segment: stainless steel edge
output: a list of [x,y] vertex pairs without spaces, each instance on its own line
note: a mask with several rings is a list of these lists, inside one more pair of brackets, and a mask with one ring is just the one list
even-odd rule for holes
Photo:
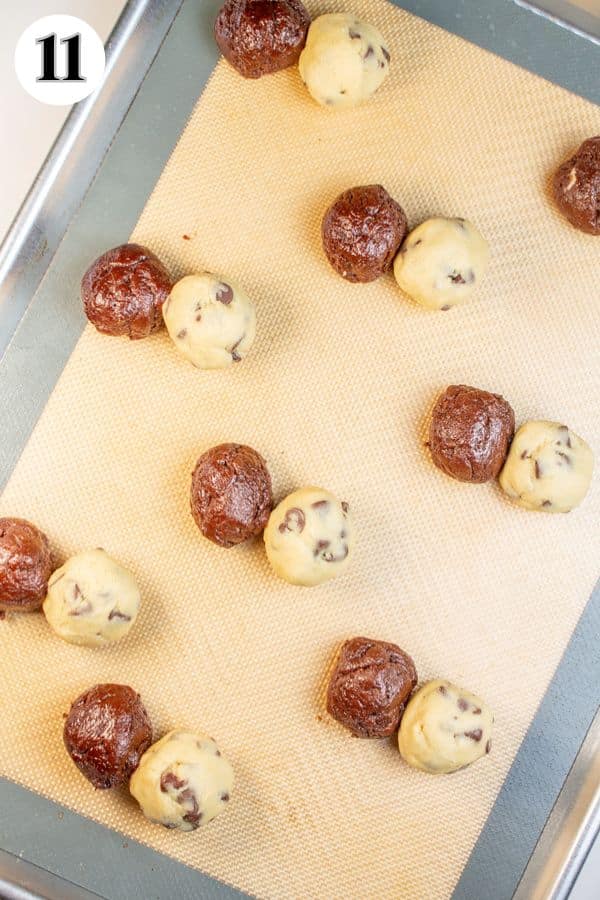
[[182,0],[129,0],[106,44],[106,68],[102,84],[94,93],[73,107],[0,248],[0,359],[4,353],[60,242],[93,179],[112,140],[180,8]]
[[62,879],[43,869],[4,851],[0,849],[0,897],[6,900],[101,900],[98,895]]
[[513,900],[566,900],[595,840],[600,832],[600,710],[596,715],[551,813],[517,889]]
[[593,41],[600,44],[600,3],[597,16],[566,0],[541,0],[537,2],[533,0],[513,0],[519,5],[549,19],[557,24]]

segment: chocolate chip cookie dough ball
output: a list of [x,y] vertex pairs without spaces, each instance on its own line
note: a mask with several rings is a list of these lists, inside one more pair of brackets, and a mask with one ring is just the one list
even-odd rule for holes
[[193,518],[204,536],[219,546],[228,548],[241,543],[261,533],[267,522],[273,505],[271,479],[265,462],[261,455],[251,447],[234,443],[225,443],[212,448],[206,452],[198,459],[192,477],[190,501]]
[[300,74],[310,94],[319,104],[334,109],[339,109],[357,106],[370,98],[381,85],[389,71],[390,54],[382,36],[376,28],[349,13],[325,14],[314,20],[310,26],[305,47],[300,56],[299,63]]
[[559,208],[570,223],[583,232],[594,235],[600,235],[600,135],[585,141],[571,158],[562,164],[555,174],[553,182],[554,197]]
[[541,421],[529,421],[519,428],[514,438],[508,457],[500,475],[500,486],[515,503],[527,509],[553,513],[568,512],[582,502],[591,484],[594,462],[592,450],[586,442],[566,426],[555,422]]
[[86,778],[98,789],[106,789],[118,786],[126,782],[137,767],[141,757],[152,742],[152,730],[150,720],[138,694],[130,687],[118,684],[99,684],[80,695],[73,704],[64,725],[64,742],[71,759]]
[[353,527],[348,504],[322,488],[306,487],[289,494],[271,513],[264,535],[267,557],[275,573],[289,583],[306,586],[313,586],[334,578],[345,570],[350,560],[354,541]]
[[126,636],[136,621],[141,598],[133,574],[100,548],[78,554],[72,557],[52,575],[43,607],[44,613],[51,628],[67,642],[90,646],[100,646],[117,641]]
[[172,731],[152,746],[144,755],[130,782],[130,791],[139,804],[144,815],[153,822],[169,829],[192,831],[214,819],[229,803],[234,784],[234,775],[232,767],[222,754],[214,740],[204,734]]
[[424,222],[411,232],[394,262],[394,274],[399,287],[415,301],[426,308],[437,310],[447,310],[469,299],[480,283],[486,271],[489,257],[489,245],[473,224],[463,219],[432,218]]
[[214,28],[216,43],[226,59],[245,78],[257,78],[286,68],[296,63],[304,46],[311,17],[300,0],[227,0],[219,12]]
[[52,559],[48,538],[35,525],[23,519],[6,517],[0,519],[0,613],[11,612],[27,612],[39,609],[46,595],[48,583],[52,570]]
[[388,736],[397,730],[407,701],[417,682],[417,675],[413,659],[395,644],[361,637],[344,642],[337,664],[330,681],[327,696],[327,711],[339,722],[351,731],[354,736],[368,738],[380,738]]
[[332,267],[347,280],[353,282],[371,282],[390,270],[395,256],[407,232],[407,218],[402,208],[381,185],[369,185],[351,188],[340,194],[326,212],[322,222],[322,239],[324,251]]
[[130,339],[143,339],[162,326],[162,307],[168,296],[172,286],[171,277],[162,263],[149,249],[136,244],[125,244],[108,251],[98,258],[85,273],[81,285],[81,295],[86,316],[100,333],[116,336],[128,335]]
[[433,410],[429,433],[429,446],[433,462],[440,469],[457,480],[474,483],[482,483],[496,478],[505,462],[514,432],[514,413],[510,405],[499,395],[465,385],[450,385],[438,399]]
[[163,308],[163,316],[170,336],[178,350],[197,368],[206,369],[224,368],[241,361],[248,353],[255,337],[256,319],[254,305],[242,288],[230,279],[208,273],[184,277],[176,284]]
[[426,684],[416,692],[410,700],[402,718],[398,737],[400,754],[408,764],[420,770],[434,774],[450,773],[467,766],[490,752],[493,721],[492,712],[480,698],[444,680],[435,680]]

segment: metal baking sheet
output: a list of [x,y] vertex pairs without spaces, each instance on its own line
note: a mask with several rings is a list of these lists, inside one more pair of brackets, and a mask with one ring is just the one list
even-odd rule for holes
[[[129,3],[108,45],[108,78],[100,93],[77,106],[0,253],[0,415],[5,427],[0,449],[0,486],[6,482],[85,324],[79,305],[74,303],[81,271],[98,249],[127,239],[218,57],[210,29],[219,0],[135,0]],[[600,719],[596,716],[600,670],[597,636],[600,631],[600,591],[597,587],[577,627],[456,888],[455,897],[470,900],[566,896],[600,825],[599,753]],[[243,896],[234,890],[6,780],[0,779],[0,894],[9,897],[212,897]],[[406,0],[396,4],[587,98],[600,103],[597,44],[508,0]],[[554,710],[569,705],[570,719],[559,723]]]

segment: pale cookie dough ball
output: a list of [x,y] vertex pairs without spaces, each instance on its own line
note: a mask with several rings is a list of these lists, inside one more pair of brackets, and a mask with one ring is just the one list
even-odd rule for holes
[[306,586],[313,586],[334,578],[346,569],[351,556],[354,538],[348,504],[327,491],[317,487],[305,487],[290,494],[271,513],[264,535],[267,557],[276,574],[290,583]]
[[473,763],[490,751],[493,720],[492,712],[480,698],[444,680],[435,680],[426,684],[412,696],[403,715],[398,736],[399,750],[404,760],[411,766],[433,774],[450,773]]
[[132,627],[136,619],[140,603],[140,592],[132,573],[101,549],[96,549],[73,556],[51,576],[43,610],[50,627],[62,638],[71,643],[92,646],[99,646],[114,642],[124,637]]
[[429,309],[446,310],[467,300],[478,286],[486,271],[489,257],[489,245],[474,225],[463,219],[432,218],[422,223],[409,234],[394,263],[394,274],[399,287],[419,304]]
[[170,829],[192,831],[214,819],[228,805],[234,784],[234,774],[231,765],[221,754],[216,743],[206,734],[172,731],[148,749],[144,754],[130,781],[130,791],[139,804],[144,815],[153,822]]
[[588,444],[566,426],[558,423],[545,421],[530,421],[521,426],[514,437],[506,462],[500,474],[500,485],[507,495],[519,505],[527,509],[553,513],[568,512],[582,502],[590,486],[594,463],[593,453]]
[[323,15],[315,19],[309,27],[306,45],[300,56],[299,69],[301,77],[311,95],[319,104],[337,109],[353,107],[369,99],[381,85],[389,71],[390,54],[386,47],[384,39],[377,29],[350,14],[338,13]]
[[178,350],[197,368],[206,369],[224,368],[242,360],[248,353],[255,338],[256,320],[254,305],[242,288],[230,279],[208,273],[185,276],[176,283],[163,307],[163,315],[169,334]]

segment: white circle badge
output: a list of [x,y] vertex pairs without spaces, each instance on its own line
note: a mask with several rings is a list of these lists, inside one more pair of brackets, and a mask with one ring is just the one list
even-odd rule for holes
[[43,103],[54,105],[72,105],[92,93],[101,83],[105,67],[105,55],[102,41],[94,29],[84,21],[74,16],[66,15],[51,15],[40,18],[23,32],[16,45],[14,58],[16,74],[23,88],[33,97]]

